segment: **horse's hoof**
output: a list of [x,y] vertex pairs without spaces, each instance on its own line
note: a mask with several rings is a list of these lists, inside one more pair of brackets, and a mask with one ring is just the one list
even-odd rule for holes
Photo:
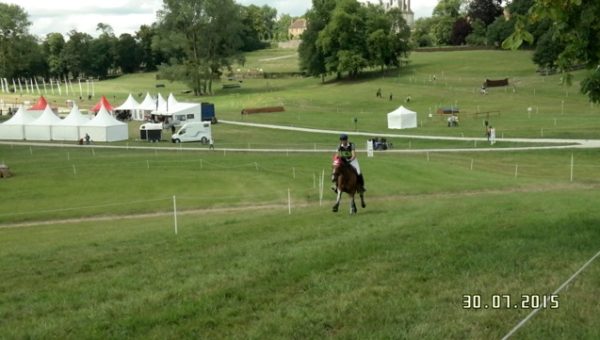
[[361,204],[362,208],[366,208],[366,204]]
[[338,207],[333,207],[332,210],[332,212],[338,212]]

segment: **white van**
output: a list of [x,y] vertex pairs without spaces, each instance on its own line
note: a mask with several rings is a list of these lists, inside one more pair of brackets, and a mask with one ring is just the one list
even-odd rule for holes
[[188,142],[200,142],[204,144],[208,143],[212,139],[211,128],[211,123],[208,121],[204,122],[192,122],[184,124],[176,133],[172,135],[171,139],[173,143]]

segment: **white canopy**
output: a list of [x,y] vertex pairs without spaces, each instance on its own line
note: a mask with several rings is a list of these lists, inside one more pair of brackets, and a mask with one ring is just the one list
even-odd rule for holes
[[173,94],[174,93],[170,93],[168,97],[167,102],[168,107],[174,107],[179,103],[175,98]]
[[417,116],[416,112],[410,110],[402,106],[392,112],[388,113],[387,117],[388,121],[388,129],[398,129],[413,128],[417,127]]
[[52,130],[52,140],[72,141],[76,141],[83,137],[80,133],[80,127],[90,122],[89,118],[81,113],[77,105],[75,103],[69,114],[59,123],[54,126]]
[[82,135],[89,134],[92,141],[101,142],[107,142],[127,140],[128,138],[128,125],[113,118],[103,105],[95,117],[86,124],[80,127],[80,132]]
[[53,126],[60,123],[61,119],[53,112],[49,105],[47,105],[45,110],[42,112],[41,116],[32,122],[25,125],[25,139],[27,140],[48,141],[52,140],[52,132]]
[[124,103],[118,107],[114,108],[115,112],[116,110],[120,110],[122,111],[127,110],[132,111],[132,119],[139,121],[142,121],[144,117],[143,118],[143,113],[141,109],[140,110],[140,105],[133,97],[131,93],[130,93],[128,97]]
[[157,106],[156,104],[156,100],[152,98],[149,92],[147,92],[146,96],[143,101],[139,104],[138,109],[146,111],[152,111],[156,110]]
[[133,97],[131,92],[125,102],[121,105],[117,107],[114,108],[114,110],[138,110],[140,105]]
[[169,109],[168,102],[164,99],[160,93],[158,93],[157,98],[157,104],[155,108],[152,113],[154,115],[169,115],[168,111]]
[[36,119],[28,113],[23,106],[20,106],[16,113],[8,120],[2,124],[0,124],[0,139],[5,140],[21,140],[25,139],[25,125],[32,122]]

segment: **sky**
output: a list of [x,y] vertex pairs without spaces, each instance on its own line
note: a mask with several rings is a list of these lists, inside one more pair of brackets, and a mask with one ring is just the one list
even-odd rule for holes
[[[29,0],[0,0],[1,2],[16,4],[25,9],[32,24],[29,29],[30,33],[43,37],[50,32],[59,32],[66,36],[68,32],[74,29],[80,32],[84,32],[94,36],[99,36],[96,30],[97,24],[101,22],[110,25],[117,36],[123,33],[128,33],[132,34],[139,30],[140,26],[145,24],[149,25],[156,21],[156,11],[162,7],[162,0],[87,0],[65,1]],[[278,14],[289,14],[293,16],[302,16],[311,6],[313,0],[236,0],[238,4],[248,5],[253,4],[258,6],[267,5],[277,9]],[[411,0],[411,6],[416,18],[430,16],[438,0]]]

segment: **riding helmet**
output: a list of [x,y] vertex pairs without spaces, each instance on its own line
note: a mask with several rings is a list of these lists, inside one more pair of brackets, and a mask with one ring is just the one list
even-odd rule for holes
[[344,134],[341,134],[340,136],[340,140],[348,140],[348,135]]

